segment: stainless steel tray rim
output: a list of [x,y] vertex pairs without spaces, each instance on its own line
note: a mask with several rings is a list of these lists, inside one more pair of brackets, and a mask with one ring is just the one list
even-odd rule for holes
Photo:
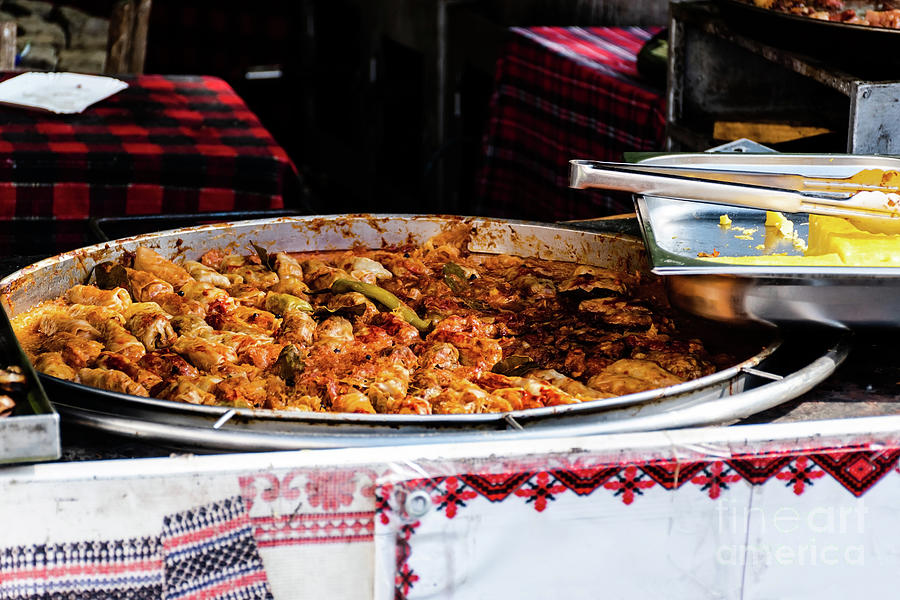
[[754,153],[750,152],[729,153],[711,152],[689,153],[669,153],[646,158],[639,162],[646,164],[672,164],[677,163],[698,168],[711,167],[723,168],[727,166],[746,166],[748,162],[773,168],[787,173],[789,169],[801,169],[803,174],[810,176],[819,173],[839,175],[843,173],[852,174],[861,167],[872,166],[887,169],[900,169],[900,160],[897,156],[872,154],[864,155],[842,154],[826,154],[763,152]]
[[[299,225],[313,223],[363,223],[372,224],[397,220],[439,223],[450,220],[478,225],[487,225],[496,227],[525,226],[538,230],[553,231],[567,231],[613,239],[632,240],[632,236],[622,234],[589,232],[576,226],[561,223],[553,224],[533,221],[470,216],[388,213],[360,213],[354,214],[313,215],[309,216],[291,216],[207,224],[148,233],[99,243],[69,251],[43,259],[9,274],[0,280],[0,293],[4,292],[12,282],[32,273],[47,269],[67,260],[79,261],[112,252],[122,252],[118,247],[136,243],[148,244],[177,235],[220,233],[231,228],[253,228],[268,229],[287,222]],[[85,277],[89,277],[92,267],[84,267]],[[478,252],[491,252],[479,248]]]
[[[650,271],[659,275],[717,275],[753,278],[788,279],[801,279],[809,281],[821,279],[831,285],[838,284],[843,281],[855,284],[862,281],[881,280],[885,283],[894,283],[900,276],[900,267],[855,267],[769,266],[723,265],[722,267],[664,266],[655,267]],[[847,271],[853,269],[852,273]]]

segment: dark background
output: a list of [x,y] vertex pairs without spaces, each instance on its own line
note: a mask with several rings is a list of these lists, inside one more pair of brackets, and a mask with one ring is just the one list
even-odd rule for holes
[[[477,0],[454,2],[431,0],[298,0],[235,4],[207,1],[154,0],[150,21],[145,73],[218,75],[230,83],[289,154],[302,174],[310,204],[320,213],[363,212],[430,212],[472,214],[475,177],[480,164],[482,139],[492,88],[494,64],[501,50],[509,25],[620,25],[664,24],[668,10],[665,0],[562,2],[550,0]],[[278,66],[284,74],[278,79],[249,80],[246,73],[262,66]],[[444,113],[436,110],[440,71],[444,72]],[[101,13],[106,9],[102,0],[74,3]],[[441,121],[445,132],[436,134]]]

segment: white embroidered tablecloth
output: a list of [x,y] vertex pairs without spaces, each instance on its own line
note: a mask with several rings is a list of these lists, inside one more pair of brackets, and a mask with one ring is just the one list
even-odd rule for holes
[[893,594],[900,560],[900,512],[895,509],[900,492],[900,416],[834,422],[720,428],[534,441],[181,457],[12,467],[0,470],[0,508],[5,516],[0,535],[0,599],[45,598],[411,598],[583,597],[750,598],[839,597],[863,579],[868,593]]

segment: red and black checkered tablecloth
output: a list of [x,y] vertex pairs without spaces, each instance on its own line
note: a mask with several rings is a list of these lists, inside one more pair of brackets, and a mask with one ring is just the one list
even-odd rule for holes
[[663,92],[642,79],[637,70],[637,55],[644,43],[659,31],[659,27],[533,27],[511,29],[511,39],[497,64],[489,121],[483,144],[483,166],[478,175],[478,214],[545,221],[596,217],[633,211],[630,194],[568,189],[569,159],[621,161],[624,152],[660,150],[664,141],[665,103]]
[[227,82],[215,77],[145,75],[125,79],[130,87],[76,115],[61,115],[0,106],[0,221],[39,217],[72,220],[99,217],[216,211],[279,209],[298,201],[300,188],[298,174],[289,157]]

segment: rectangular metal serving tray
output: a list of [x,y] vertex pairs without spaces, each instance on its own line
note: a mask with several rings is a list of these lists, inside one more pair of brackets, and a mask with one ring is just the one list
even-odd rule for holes
[[0,464],[23,462],[33,462],[59,459],[61,452],[59,422],[59,416],[53,408],[30,362],[25,356],[14,334],[5,312],[0,309],[0,360],[2,366],[19,365],[25,373],[28,383],[27,392],[24,398],[17,398],[17,403],[12,415],[5,418],[0,418]]
[[[718,252],[720,256],[742,256],[769,253],[803,254],[789,240],[766,235],[765,211],[659,197],[636,196],[635,203],[640,227],[654,273],[667,276],[671,303],[696,315],[727,322],[759,321],[778,324],[815,321],[843,327],[900,327],[900,267],[849,267],[744,265],[705,261],[697,257],[699,252]],[[678,165],[729,170],[756,170],[831,177],[849,176],[865,168],[900,169],[900,159],[883,156],[776,154],[731,154],[702,153],[662,155],[641,160],[644,164]],[[803,241],[807,240],[809,214],[787,214]],[[733,222],[730,229],[719,227],[719,217],[726,213]]]

